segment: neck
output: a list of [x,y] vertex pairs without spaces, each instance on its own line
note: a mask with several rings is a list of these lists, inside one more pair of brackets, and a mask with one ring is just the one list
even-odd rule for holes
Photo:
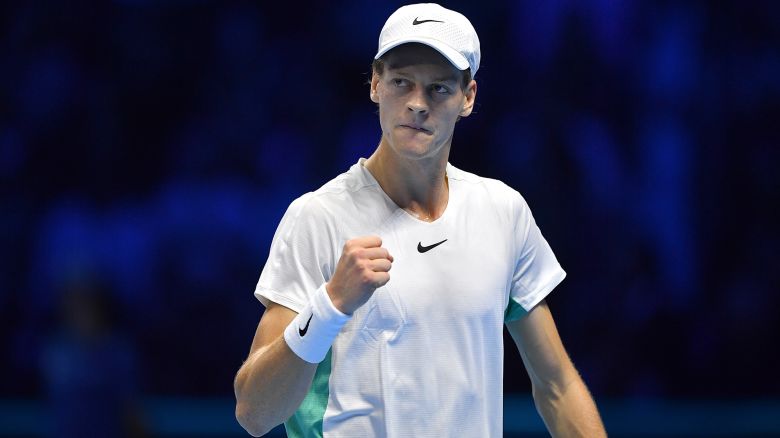
[[396,154],[383,140],[377,149],[366,161],[364,165],[375,178],[385,193],[399,206],[421,220],[433,221],[439,218],[446,208],[449,197],[449,190],[446,175],[446,167],[449,151],[449,147],[444,148],[441,153],[434,156],[421,159],[410,159]]

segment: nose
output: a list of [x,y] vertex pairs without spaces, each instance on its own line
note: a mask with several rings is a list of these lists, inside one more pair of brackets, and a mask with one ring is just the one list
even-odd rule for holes
[[428,104],[424,90],[420,87],[416,87],[416,89],[409,94],[409,98],[407,104],[408,109],[413,112],[419,114],[423,114],[427,113],[428,109]]

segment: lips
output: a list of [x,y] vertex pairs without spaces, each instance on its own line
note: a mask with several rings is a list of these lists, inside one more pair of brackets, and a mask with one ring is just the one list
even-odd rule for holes
[[401,127],[412,129],[417,131],[424,132],[429,134],[432,132],[431,131],[419,125],[413,124],[402,124]]

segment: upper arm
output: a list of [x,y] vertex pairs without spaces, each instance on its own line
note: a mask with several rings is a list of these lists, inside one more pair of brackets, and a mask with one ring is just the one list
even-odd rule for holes
[[576,376],[576,372],[566,352],[559,335],[547,303],[543,300],[522,318],[506,323],[508,330],[516,344],[530,378],[535,388],[543,388],[553,386],[565,386],[572,377]]
[[274,341],[283,335],[284,330],[297,315],[297,313],[286,307],[273,302],[269,302],[265,310],[257,327],[251,347],[250,351],[250,355],[256,351],[269,345]]

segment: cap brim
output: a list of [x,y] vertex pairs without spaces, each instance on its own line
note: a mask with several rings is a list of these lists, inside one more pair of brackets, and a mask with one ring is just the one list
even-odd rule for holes
[[410,43],[420,43],[428,46],[436,50],[449,60],[454,66],[460,70],[465,70],[471,67],[467,59],[457,51],[446,44],[438,40],[418,37],[419,38],[408,38],[395,41],[382,48],[376,55],[374,59],[378,59],[379,58],[390,50],[403,44]]

